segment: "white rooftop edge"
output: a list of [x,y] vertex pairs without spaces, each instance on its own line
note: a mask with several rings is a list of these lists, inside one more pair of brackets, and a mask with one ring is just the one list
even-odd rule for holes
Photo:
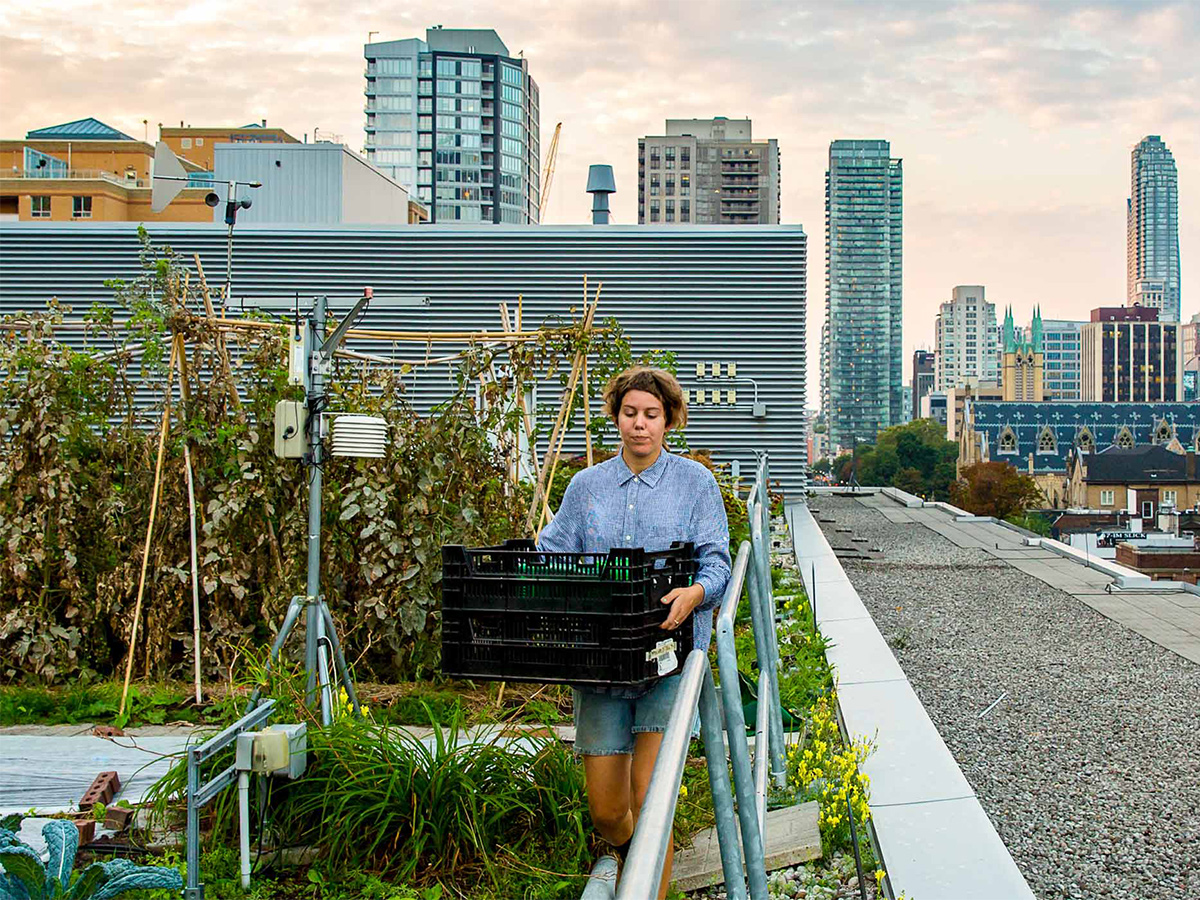
[[[807,505],[795,502],[785,507],[796,559],[810,597],[815,596],[819,629],[831,642],[826,657],[834,670],[842,719],[849,734],[873,738],[877,747],[861,768],[871,778],[871,805],[875,832],[893,893],[921,900],[1021,900],[1035,897],[843,569]],[[945,504],[926,503],[913,496],[885,488],[883,492],[904,506],[937,506],[954,519],[981,520]]]

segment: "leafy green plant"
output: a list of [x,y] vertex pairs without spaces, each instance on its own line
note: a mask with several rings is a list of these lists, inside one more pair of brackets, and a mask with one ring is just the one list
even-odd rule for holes
[[[250,649],[270,644],[304,578],[308,531],[305,472],[300,465],[275,458],[271,439],[276,401],[291,397],[282,332],[267,330],[239,335],[228,370],[223,349],[235,340],[187,310],[199,308],[197,285],[170,248],[154,247],[142,231],[142,271],[136,278],[111,283],[117,309],[95,307],[87,313],[87,348],[75,350],[56,339],[70,310],[52,301],[45,313],[22,317],[28,327],[0,333],[0,546],[0,681],[84,682],[119,671],[125,659],[155,470],[160,409],[141,409],[132,402],[138,390],[165,396],[172,334],[186,336],[186,398],[174,402],[164,470],[179,473],[186,439],[194,472],[200,537],[202,664],[206,677],[224,677]],[[578,348],[590,340],[602,361],[592,385],[610,368],[631,359],[628,340],[612,321],[588,338],[577,315],[547,323],[553,327],[498,361],[494,349],[470,346],[456,362],[450,396],[426,415],[412,407],[407,365],[396,370],[339,362],[329,406],[386,417],[392,438],[385,459],[371,462],[335,457],[325,462],[322,578],[345,646],[356,649],[359,674],[387,681],[421,679],[436,670],[440,645],[440,546],[445,543],[488,544],[521,533],[532,486],[509,481],[510,447],[520,414],[504,401],[519,380],[526,384],[559,374]],[[185,478],[164,478],[146,588],[135,671],[149,678],[191,675],[190,527]],[[155,722],[164,712],[151,698],[141,720]],[[479,391],[479,375],[495,369],[500,380]]]
[[0,827],[0,862],[5,870],[0,875],[0,896],[14,900],[106,900],[131,890],[162,888],[178,892],[182,887],[182,880],[178,869],[157,866],[139,866],[123,859],[92,863],[75,877],[73,871],[79,840],[78,829],[71,821],[55,820],[44,825],[42,832],[50,858],[44,864],[39,854],[19,839],[10,829]]

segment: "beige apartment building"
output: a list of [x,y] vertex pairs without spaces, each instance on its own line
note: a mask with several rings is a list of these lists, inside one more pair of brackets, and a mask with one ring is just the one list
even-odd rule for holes
[[780,220],[780,154],[776,139],[753,140],[751,120],[720,117],[709,119],[667,119],[665,134],[638,139],[639,196],[638,224],[778,224]]

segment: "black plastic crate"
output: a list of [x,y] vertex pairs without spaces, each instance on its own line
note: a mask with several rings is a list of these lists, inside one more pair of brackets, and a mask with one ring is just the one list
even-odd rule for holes
[[[670,633],[660,629],[670,610],[659,601],[673,588],[692,585],[695,575],[694,544],[677,542],[664,552],[622,547],[598,554],[544,552],[530,540],[511,540],[500,546],[472,549],[456,545],[443,546],[443,578],[442,671],[449,677],[543,683],[641,685],[678,671],[693,644],[691,619]],[[669,653],[668,641],[674,641],[675,667],[660,672],[658,655]]]

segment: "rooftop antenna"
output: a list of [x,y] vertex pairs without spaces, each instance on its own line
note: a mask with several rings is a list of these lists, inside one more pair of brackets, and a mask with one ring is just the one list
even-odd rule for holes
[[[152,182],[151,211],[157,213],[165,209],[189,183],[194,186],[225,184],[227,188],[224,220],[228,227],[226,284],[224,294],[226,304],[232,297],[232,267],[233,231],[239,209],[249,209],[253,203],[249,197],[237,198],[238,187],[261,188],[261,182],[230,181],[222,182],[210,177],[188,175],[176,155],[166,143],[160,139],[156,144]],[[214,209],[220,204],[222,198],[214,191],[209,191],[205,198],[205,204]]]
[[592,225],[606,225],[610,224],[609,194],[616,192],[615,182],[612,166],[604,164],[594,164],[589,167],[589,172],[586,191],[593,194]]

